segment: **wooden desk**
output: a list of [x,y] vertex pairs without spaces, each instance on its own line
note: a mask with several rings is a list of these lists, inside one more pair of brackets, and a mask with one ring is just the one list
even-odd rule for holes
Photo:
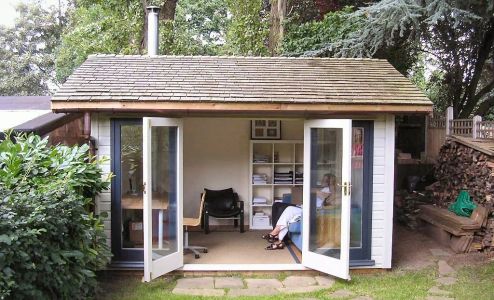
[[[122,209],[132,209],[143,210],[143,194],[134,195],[130,194],[124,194],[121,200]],[[167,210],[168,206],[168,195],[163,193],[159,194],[153,194],[152,205],[152,209]]]
[[[164,216],[164,212],[168,207],[168,193],[153,193],[152,202],[152,210],[158,210],[158,244],[159,249],[163,249],[163,235],[164,231],[163,228]],[[143,210],[143,194],[134,195],[130,194],[126,194],[122,196],[121,201],[122,209],[135,210]]]

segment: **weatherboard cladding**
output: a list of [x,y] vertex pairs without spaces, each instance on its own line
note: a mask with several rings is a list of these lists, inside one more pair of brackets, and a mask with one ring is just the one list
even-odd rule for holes
[[256,102],[273,103],[327,103],[431,105],[430,101],[412,83],[385,60],[371,59],[305,58],[269,57],[223,57],[201,56],[156,56],[92,55],[69,77],[52,99],[53,102],[66,101],[78,101],[103,102],[107,101],[160,102],[221,102],[252,103]]

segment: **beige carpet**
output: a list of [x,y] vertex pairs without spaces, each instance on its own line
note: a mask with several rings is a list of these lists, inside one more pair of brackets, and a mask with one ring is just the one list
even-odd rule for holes
[[215,231],[207,235],[202,232],[189,232],[189,245],[204,246],[208,248],[208,253],[201,253],[200,259],[195,259],[193,254],[187,250],[183,259],[185,264],[282,264],[287,264],[296,263],[292,256],[286,247],[281,250],[275,250],[269,251],[264,248],[269,245],[267,241],[260,238],[266,232],[260,231],[250,231],[242,233],[236,232],[221,232]]

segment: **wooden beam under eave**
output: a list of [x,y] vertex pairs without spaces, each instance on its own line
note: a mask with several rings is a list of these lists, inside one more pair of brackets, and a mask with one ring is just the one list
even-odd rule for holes
[[180,113],[185,115],[197,113],[247,113],[274,114],[287,113],[301,115],[315,115],[363,113],[400,113],[427,114],[432,112],[432,104],[351,104],[317,103],[230,103],[215,102],[213,103],[199,102],[135,102],[103,101],[99,102],[87,101],[52,101],[52,110],[56,112],[79,112],[83,111],[120,112],[157,112]]

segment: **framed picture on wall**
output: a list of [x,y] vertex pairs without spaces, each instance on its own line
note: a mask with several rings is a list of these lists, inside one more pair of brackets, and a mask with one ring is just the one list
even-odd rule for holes
[[251,121],[251,139],[281,139],[281,121],[279,120],[260,119],[256,119]]

